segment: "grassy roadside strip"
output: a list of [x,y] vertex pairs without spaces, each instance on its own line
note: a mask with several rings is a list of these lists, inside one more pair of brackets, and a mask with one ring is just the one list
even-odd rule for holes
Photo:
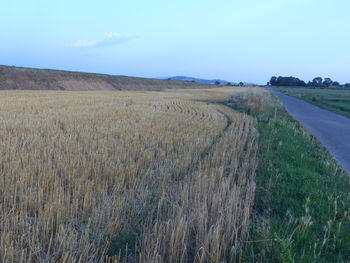
[[[246,96],[244,103],[236,103],[240,110],[248,112],[257,118],[260,135],[258,156],[259,162],[256,179],[257,187],[249,239],[246,243],[242,257],[243,262],[350,262],[350,180],[338,166],[327,151],[295,121],[289,116],[279,101],[275,98],[270,99],[268,104],[265,100],[265,110],[255,110],[245,105],[256,105],[256,102],[249,102],[250,98]],[[253,94],[255,101],[257,96]]]

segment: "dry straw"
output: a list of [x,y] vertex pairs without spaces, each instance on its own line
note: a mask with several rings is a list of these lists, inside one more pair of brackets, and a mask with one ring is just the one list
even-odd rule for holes
[[[2,91],[0,98],[0,262],[206,262],[219,262],[236,260],[246,236],[255,189],[256,139],[255,121],[249,116],[236,112],[225,106],[209,102],[225,99],[234,90],[225,88],[216,90],[153,92],[47,92]],[[129,238],[120,238],[121,233]]]

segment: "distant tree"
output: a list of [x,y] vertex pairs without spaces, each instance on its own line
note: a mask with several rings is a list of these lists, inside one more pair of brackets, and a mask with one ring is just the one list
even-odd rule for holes
[[336,87],[340,87],[340,83],[336,81],[335,80],[332,84],[332,86]]
[[345,87],[350,88],[350,84],[349,83],[345,84],[348,86],[343,85],[343,86],[338,83],[340,82],[334,81],[333,81],[329,78],[325,78],[324,81],[322,77],[317,77],[307,83],[304,81],[292,76],[287,77],[279,76],[280,77],[273,76],[267,84],[269,87],[269,85],[274,86],[289,86],[294,87],[292,86],[301,87],[331,87]]
[[[275,80],[273,76],[270,81],[271,85],[276,86],[306,86],[306,83],[303,81],[295,77],[289,76],[291,77],[284,77],[280,76]],[[275,84],[272,84],[273,83]]]
[[333,83],[333,81],[329,78],[325,78],[323,82],[323,86],[324,85],[328,87],[332,85]]
[[232,83],[231,82],[227,82],[226,85],[228,86],[232,86]]
[[312,80],[312,84],[315,86],[322,86],[322,81],[324,80],[320,77],[317,77]]
[[350,83],[347,83],[345,84],[344,85],[345,88],[350,88]]
[[240,81],[239,86],[243,87],[241,86],[244,86],[244,84],[245,83],[241,82]]
[[215,81],[215,85],[219,86],[220,84],[220,82],[219,81]]
[[272,76],[274,77],[271,77],[270,81],[270,85],[273,86],[275,86],[277,81],[277,77],[276,76]]

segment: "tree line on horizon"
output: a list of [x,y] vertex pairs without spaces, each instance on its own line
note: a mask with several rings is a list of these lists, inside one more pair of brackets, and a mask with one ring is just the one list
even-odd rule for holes
[[342,84],[341,85],[338,81],[334,81],[329,78],[316,77],[313,80],[306,83],[305,81],[301,80],[298,78],[292,76],[288,77],[284,77],[280,76],[279,77],[273,76],[267,84],[273,86],[285,86],[306,87],[327,87],[342,88],[340,87],[346,88],[350,88],[350,83]]

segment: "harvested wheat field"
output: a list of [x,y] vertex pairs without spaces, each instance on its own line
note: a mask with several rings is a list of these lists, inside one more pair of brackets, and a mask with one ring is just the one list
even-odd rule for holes
[[58,91],[0,91],[0,259],[4,262],[229,262],[239,260],[239,254],[246,239],[252,205],[254,200],[257,139],[256,123],[253,118],[213,101],[226,100],[233,92],[240,92],[240,88],[220,88],[208,90],[176,90],[159,92],[107,91],[76,92]]

